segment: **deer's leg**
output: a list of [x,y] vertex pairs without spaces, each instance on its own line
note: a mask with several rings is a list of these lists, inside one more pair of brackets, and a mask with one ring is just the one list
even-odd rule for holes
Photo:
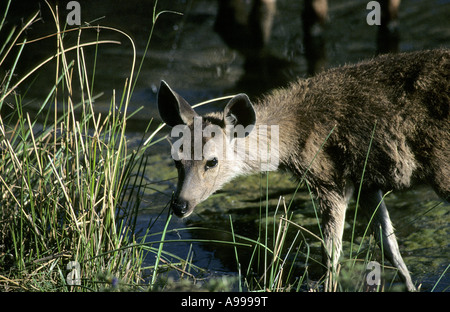
[[325,292],[332,289],[333,278],[331,278],[336,271],[342,247],[342,239],[345,221],[345,214],[348,204],[348,202],[352,195],[353,191],[353,187],[347,187],[342,194],[335,192],[326,192],[320,196],[319,203],[322,214],[322,223],[324,240],[323,257],[323,262],[326,266],[328,270],[327,277],[325,283]]
[[398,52],[400,39],[399,30],[398,13],[400,4],[400,0],[379,0],[381,7],[381,24],[378,28],[377,41],[378,50],[378,54],[386,53],[391,52]]
[[412,282],[411,277],[402,257],[399,248],[392,224],[385,204],[382,200],[382,192],[379,190],[366,190],[361,193],[360,202],[362,208],[369,218],[373,215],[373,219],[371,224],[377,238],[381,237],[380,244],[382,244],[385,256],[398,270],[400,276],[404,282],[408,291],[415,291],[416,289]]

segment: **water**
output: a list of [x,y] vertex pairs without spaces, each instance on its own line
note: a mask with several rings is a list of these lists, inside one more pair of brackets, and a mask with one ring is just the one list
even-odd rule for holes
[[[269,56],[255,66],[236,51],[226,46],[213,28],[217,10],[217,2],[204,0],[159,1],[158,10],[171,10],[184,13],[180,15],[166,13],[160,16],[132,100],[130,111],[144,107],[129,123],[128,136],[132,145],[140,138],[149,119],[158,117],[156,106],[156,92],[162,78],[192,104],[215,97],[244,91],[254,98],[274,87],[281,86],[298,77],[307,77],[310,63],[305,56],[301,18],[302,2],[280,0],[269,45]],[[415,282],[422,283],[423,290],[430,290],[448,265],[450,257],[449,238],[450,205],[443,203],[432,209],[440,201],[430,189],[423,187],[406,192],[391,194],[387,199],[402,253]],[[265,208],[265,203],[260,204],[260,198],[265,198],[266,177],[253,176],[238,179],[197,207],[195,214],[186,220],[172,219],[169,229],[201,227],[230,231],[230,214],[235,233],[254,239],[258,236],[260,207]],[[325,31],[323,57],[317,62],[326,68],[353,62],[376,55],[376,26],[367,26],[367,1],[349,0],[332,0],[329,5],[330,23]],[[450,1],[403,0],[400,9],[399,40],[393,47],[399,51],[408,51],[450,46]],[[106,1],[93,3],[81,1],[82,21],[91,21],[104,16],[100,24],[114,26],[127,32],[136,41],[138,60],[142,55],[150,29],[153,10],[153,2],[128,1],[124,2]],[[108,111],[113,88],[120,95],[131,65],[131,46],[123,36],[102,29],[101,38],[120,39],[122,45],[107,45],[100,47],[95,78],[95,92],[105,92],[95,103],[96,111]],[[170,157],[168,146],[162,143],[151,150],[146,176],[152,184],[146,191],[138,225],[143,229],[148,227],[166,205],[176,185],[176,172]],[[237,271],[234,249],[220,244],[184,243],[165,244],[165,249],[183,258],[193,254],[193,263],[208,270],[206,275],[235,275]],[[295,185],[289,178],[278,173],[269,173],[269,213],[273,214],[280,195],[285,196],[287,201],[291,200]],[[317,231],[317,224],[310,200],[306,192],[301,189],[294,202],[295,221],[313,231]],[[48,74],[37,79],[27,95],[29,109],[37,106],[48,91],[54,80],[52,68],[48,67]],[[25,72],[27,68],[54,51],[54,39],[31,46],[24,55],[19,71]],[[196,230],[169,232],[167,239],[206,239],[231,240],[221,232]],[[32,26],[36,32],[49,33],[53,31],[51,17],[45,13],[46,5],[42,3],[43,21]],[[343,255],[348,258],[352,213],[351,209],[348,214]],[[450,274],[446,273],[435,290],[443,290],[450,286]],[[240,248],[240,262],[246,263],[253,250]],[[154,223],[154,231],[161,231],[165,221],[165,213]],[[320,259],[320,250],[311,241],[313,257]],[[19,16],[27,11],[23,7],[12,12]],[[87,58],[93,54],[93,49],[86,49]],[[362,221],[356,228],[363,231],[365,225]],[[88,33],[83,38],[94,38],[96,34]],[[71,34],[73,43],[77,36]],[[203,109],[217,109],[213,106]]]

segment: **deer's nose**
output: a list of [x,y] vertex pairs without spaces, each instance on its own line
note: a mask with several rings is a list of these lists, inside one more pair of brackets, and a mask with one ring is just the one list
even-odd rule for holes
[[186,201],[178,200],[179,199],[175,200],[174,200],[171,205],[172,210],[176,216],[181,218],[185,217],[188,212],[188,205]]

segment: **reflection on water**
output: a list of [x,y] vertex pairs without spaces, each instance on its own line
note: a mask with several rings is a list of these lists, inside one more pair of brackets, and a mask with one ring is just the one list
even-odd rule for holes
[[[450,0],[402,0],[398,16],[398,28],[393,32],[383,32],[376,26],[366,25],[367,1],[351,0],[329,0],[327,23],[316,38],[308,38],[302,16],[305,9],[302,1],[278,0],[276,13],[272,16],[270,36],[263,38],[264,53],[246,53],[234,46],[229,47],[217,32],[218,2],[209,0],[159,1],[157,9],[179,11],[184,15],[165,13],[160,16],[134,92],[130,110],[144,108],[130,123],[129,140],[139,136],[151,118],[158,118],[156,106],[156,89],[161,79],[165,80],[192,104],[214,97],[246,91],[253,99],[272,88],[285,85],[291,80],[311,75],[315,71],[368,58],[386,50],[410,51],[450,45]],[[436,201],[435,195],[427,189],[420,189],[406,193],[393,194],[387,199],[404,256],[414,280],[422,282],[427,289],[434,284],[449,262],[449,207],[447,203],[430,210]],[[260,228],[259,220],[260,206],[265,207],[265,190],[261,191],[266,179],[258,176],[239,179],[198,207],[195,215],[187,220],[173,220],[171,227],[198,226],[230,230],[229,215],[233,218],[234,230],[239,234],[256,239]],[[93,21],[101,17],[100,24],[114,26],[124,30],[135,39],[139,61],[145,47],[152,22],[153,1],[81,1],[82,21]],[[131,46],[124,37],[112,32],[101,30],[100,38],[121,40],[121,46],[107,45],[100,47],[96,65],[94,93],[105,92],[94,104],[98,111],[108,111],[113,88],[120,94],[130,69],[132,59]],[[142,209],[141,223],[144,228],[164,207],[176,185],[176,172],[169,157],[168,147],[162,144],[153,148],[147,172],[148,179],[155,182],[148,190]],[[194,262],[213,271],[237,272],[234,250],[217,246],[194,244]],[[56,40],[48,39],[25,47],[18,71],[19,76],[41,60],[54,53]],[[54,80],[53,66],[49,66],[34,82],[27,94],[28,108],[36,107],[50,90]],[[307,194],[301,190],[294,201],[295,221],[314,231],[318,231],[312,206]],[[287,177],[273,172],[269,182],[270,212],[272,215],[280,194],[290,200],[295,186]],[[45,3],[41,2],[42,20],[29,31],[30,37],[37,37],[36,33],[48,34],[55,31]],[[21,17],[23,13],[34,9],[35,5],[28,2],[29,8],[15,6],[11,8],[13,17]],[[179,244],[166,247],[185,258],[189,249],[188,245]],[[175,236],[206,238],[200,230],[172,235]],[[93,67],[94,49],[85,48],[85,56]],[[96,31],[87,31],[82,33],[85,40],[96,38]],[[447,275],[441,282],[440,290],[450,285],[450,279]],[[69,42],[76,43],[77,33],[67,34]],[[243,250],[242,263],[252,253]],[[164,225],[162,220],[156,223],[156,227]]]

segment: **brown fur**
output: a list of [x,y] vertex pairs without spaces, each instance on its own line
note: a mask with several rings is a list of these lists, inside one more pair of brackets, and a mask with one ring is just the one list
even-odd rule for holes
[[[410,276],[401,256],[386,207],[381,197],[384,191],[407,188],[417,183],[429,183],[443,199],[449,200],[450,192],[448,180],[450,173],[450,123],[449,116],[450,94],[450,50],[441,50],[385,55],[353,65],[348,65],[333,69],[306,80],[300,80],[283,89],[279,89],[266,96],[253,106],[245,95],[239,95],[233,98],[222,113],[215,113],[204,116],[203,127],[211,123],[220,125],[225,138],[227,124],[279,126],[279,144],[280,166],[299,178],[305,177],[317,196],[322,216],[324,240],[324,260],[330,269],[336,266],[341,249],[346,207],[355,187],[359,186],[363,176],[360,203],[363,212],[370,217],[377,210],[371,225],[382,236],[385,255],[399,271],[409,291],[415,289]],[[173,212],[182,217],[189,215],[197,205],[238,175],[260,171],[259,161],[239,161],[221,160],[210,165],[215,156],[213,152],[207,152],[202,160],[182,160],[177,162],[179,182],[172,206]],[[157,98],[162,119],[171,126],[183,123],[193,128],[192,118],[198,116],[184,99],[174,92],[164,83]],[[246,140],[247,144],[261,139],[256,131],[251,131],[248,136],[235,140]],[[217,136],[203,141],[217,140]]]
[[334,69],[307,80],[296,82],[289,88],[276,91],[257,105],[258,124],[280,124],[283,164],[297,176],[301,176],[309,165],[329,133],[334,130],[325,145],[323,153],[319,153],[308,175],[308,180],[317,187],[325,185],[339,191],[347,180],[359,184],[373,130],[375,126],[372,145],[364,176],[364,186],[386,190],[406,188],[419,181],[430,183],[443,198],[447,199],[450,194],[449,176],[450,142],[449,106],[450,100],[450,52],[446,50],[431,51],[380,56],[373,60]]

